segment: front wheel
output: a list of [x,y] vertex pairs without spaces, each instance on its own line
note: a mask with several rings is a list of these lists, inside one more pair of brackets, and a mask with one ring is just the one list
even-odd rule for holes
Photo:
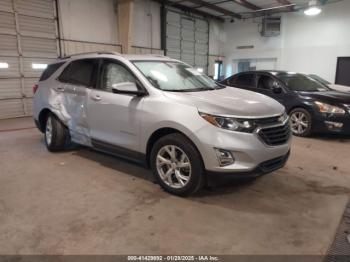
[[296,108],[290,112],[290,115],[291,129],[294,135],[304,137],[310,136],[312,132],[311,133],[312,125],[312,118],[310,113],[306,110],[302,108]]
[[158,182],[163,189],[168,192],[175,195],[184,196],[192,194],[199,190],[204,185],[204,170],[200,154],[192,143],[184,136],[180,134],[170,134],[159,139],[152,148],[151,157],[151,168]]

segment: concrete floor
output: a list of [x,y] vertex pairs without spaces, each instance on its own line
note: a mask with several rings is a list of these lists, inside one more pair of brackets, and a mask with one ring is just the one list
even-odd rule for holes
[[195,197],[179,198],[163,192],[158,185],[152,183],[151,173],[143,168],[125,161],[83,148],[55,154],[49,153],[45,148],[42,134],[34,128],[21,130],[17,129],[33,126],[31,119],[0,120],[0,254],[206,254],[325,254],[332,241],[350,193],[350,165],[349,161],[350,139],[328,138],[294,139],[291,158],[285,168],[251,182],[236,182],[209,190],[205,190]]

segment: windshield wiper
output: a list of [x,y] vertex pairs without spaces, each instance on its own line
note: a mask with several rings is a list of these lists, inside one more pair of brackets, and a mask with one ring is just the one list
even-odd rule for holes
[[183,89],[178,89],[164,90],[162,91],[178,92],[194,92],[203,91],[216,90],[216,88],[206,87],[201,87],[199,88]]

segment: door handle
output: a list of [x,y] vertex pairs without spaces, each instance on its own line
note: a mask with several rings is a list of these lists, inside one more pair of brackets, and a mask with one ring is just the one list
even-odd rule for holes
[[58,86],[56,89],[57,92],[64,92],[65,88],[62,86]]
[[96,101],[100,101],[102,99],[99,95],[96,95],[91,97],[92,99],[92,100]]

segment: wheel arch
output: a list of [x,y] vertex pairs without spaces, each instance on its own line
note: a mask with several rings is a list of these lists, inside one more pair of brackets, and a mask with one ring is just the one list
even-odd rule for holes
[[155,143],[161,138],[167,135],[176,133],[182,135],[190,141],[199,154],[201,163],[204,167],[204,164],[202,156],[198,148],[191,138],[183,132],[175,128],[166,127],[162,127],[154,131],[149,138],[147,142],[146,151],[146,163],[147,167],[150,167],[150,159],[151,151]]
[[47,118],[50,113],[52,113],[51,109],[45,108],[41,110],[38,117],[38,127],[41,132],[44,132],[45,130],[45,126]]

